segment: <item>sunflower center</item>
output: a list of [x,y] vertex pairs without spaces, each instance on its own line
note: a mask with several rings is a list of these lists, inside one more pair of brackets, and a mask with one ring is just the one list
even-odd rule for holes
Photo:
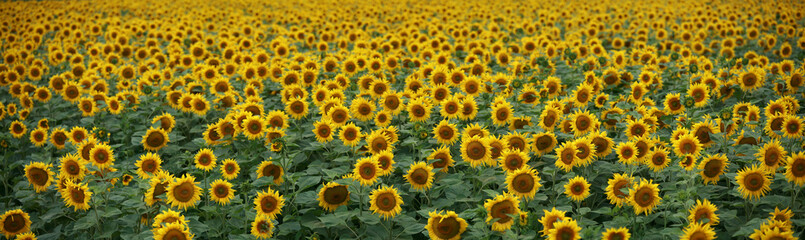
[[792,121],[787,124],[786,123],[786,128],[788,132],[788,133],[795,134],[799,132],[800,125],[799,122],[795,121]]
[[146,143],[151,147],[155,148],[160,146],[163,144],[165,140],[163,135],[162,134],[158,132],[153,132],[155,133],[152,133],[147,136]]
[[522,163],[522,162],[518,157],[514,156],[509,156],[507,159],[506,163],[507,167],[511,170],[519,169],[521,167]]
[[340,204],[347,200],[349,193],[346,186],[337,186],[326,189],[324,193],[324,201],[330,204]]
[[531,192],[531,191],[534,187],[535,183],[534,180],[535,180],[531,175],[527,174],[521,174],[517,176],[512,180],[514,184],[513,185],[514,190],[521,193],[526,193]]
[[345,130],[344,135],[347,141],[352,140],[356,138],[356,134],[354,130],[350,129],[346,129],[348,130]]
[[775,150],[771,150],[771,149],[767,151],[764,158],[764,162],[766,166],[772,167],[777,165],[779,161],[779,153]]
[[628,196],[627,194],[621,191],[621,189],[626,188],[627,188],[630,186],[630,182],[626,180],[621,180],[613,185],[613,193],[616,197],[620,198],[624,198]]
[[174,194],[173,194],[175,199],[180,202],[189,202],[192,198],[195,192],[195,187],[192,183],[188,182],[184,182],[175,188]]
[[652,159],[652,163],[656,166],[660,166],[664,165],[666,158],[663,154],[656,154]]
[[628,159],[632,157],[634,152],[633,151],[631,148],[627,148],[622,151],[622,154],[623,158]]
[[154,172],[154,171],[156,167],[156,163],[152,160],[146,160],[148,161],[144,161],[142,165],[141,165],[143,170],[147,172]]
[[420,185],[425,185],[427,182],[429,173],[425,170],[420,168],[415,170],[411,173],[411,179],[413,183]]
[[386,192],[388,193],[383,193],[378,196],[377,199],[376,203],[378,208],[383,211],[389,211],[393,210],[396,206],[396,197],[391,193]]
[[72,161],[66,163],[66,169],[68,174],[71,175],[76,175],[80,173],[79,170],[79,168],[76,162]]
[[431,164],[435,168],[444,168],[448,163],[448,159],[446,155],[442,153],[440,153],[435,156],[434,155],[434,159],[438,159],[439,160]]
[[794,177],[798,177],[797,178],[805,176],[805,159],[797,159],[792,163],[791,167],[791,171]]
[[479,160],[483,158],[486,154],[486,150],[485,146],[481,143],[477,141],[472,141],[474,142],[470,142],[467,146],[467,150],[468,148],[467,154],[469,158],[475,160]]
[[507,214],[513,214],[514,212],[514,206],[512,202],[507,200],[508,201],[505,201],[499,202],[492,206],[491,211],[491,215],[494,217],[492,218],[496,218],[500,219],[496,223],[504,224],[512,220],[512,218]]
[[263,171],[262,171],[264,176],[270,176],[274,177],[275,180],[279,179],[281,170],[276,166],[272,164],[263,169]]
[[227,196],[229,192],[229,190],[225,187],[227,186],[217,186],[215,189],[215,193],[218,198],[223,198]]
[[17,213],[9,215],[3,223],[3,227],[6,232],[13,233],[19,232],[21,230],[25,227],[25,221],[22,215]]
[[358,110],[361,115],[369,115],[371,113],[371,109],[370,107],[366,105],[361,105]]
[[451,239],[459,234],[460,227],[460,223],[453,217],[445,218],[437,217],[434,222],[436,226],[432,226],[433,229],[436,229],[435,233],[439,238],[444,239]]
[[552,145],[553,141],[553,140],[550,136],[546,135],[545,135],[538,137],[535,142],[535,144],[538,150],[543,151],[550,147]]
[[230,174],[234,173],[235,169],[235,166],[232,164],[227,164],[226,166],[225,164],[225,169],[228,174]]
[[385,139],[378,137],[379,138],[375,138],[372,142],[372,146],[373,150],[377,152],[385,150],[387,148],[387,144],[385,140]]
[[320,128],[318,132],[321,137],[329,137],[330,133],[329,128],[326,126],[324,126]]
[[276,209],[277,205],[277,199],[271,196],[267,196],[269,197],[264,197],[260,202],[260,206],[262,211],[266,213],[270,213]]
[[546,115],[543,119],[543,123],[544,125],[549,127],[554,125],[556,121],[556,117],[553,113]]
[[765,181],[763,176],[759,173],[749,173],[745,178],[744,182],[746,186],[744,187],[748,190],[751,191],[756,191],[760,190],[763,186],[764,182]]
[[415,117],[423,117],[425,114],[425,109],[421,106],[417,105],[412,107],[413,113]]
[[439,132],[442,139],[448,139],[452,138],[453,134],[453,130],[449,127],[442,127]]
[[558,235],[560,240],[569,240],[574,239],[575,234],[573,230],[569,228],[560,228],[562,229],[558,229],[559,234]]
[[567,148],[562,151],[562,155],[561,160],[564,164],[569,165],[570,165],[573,163],[574,155],[575,157],[575,152],[573,149]]
[[73,202],[78,203],[84,203],[84,197],[85,199],[84,191],[80,189],[76,188],[77,189],[71,189],[70,194],[73,201]]
[[375,166],[370,163],[365,163],[367,164],[363,164],[360,168],[360,172],[361,178],[366,179],[370,179],[374,178],[376,169],[375,170]]
[[31,179],[34,184],[39,186],[43,186],[46,184],[49,177],[47,172],[44,170],[40,168],[33,168],[29,170],[29,175]]
[[700,231],[696,231],[690,235],[689,239],[694,240],[700,240],[711,239],[704,232]]
[[650,206],[653,201],[653,194],[651,189],[647,188],[644,187],[637,191],[635,198],[637,204],[641,207],[645,208]]
[[182,240],[187,239],[184,233],[179,229],[171,229],[163,235],[163,239],[170,240]]

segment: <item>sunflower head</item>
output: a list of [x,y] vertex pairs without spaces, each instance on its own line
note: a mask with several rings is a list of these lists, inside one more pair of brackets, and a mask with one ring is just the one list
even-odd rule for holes
[[350,199],[350,193],[348,190],[348,186],[339,184],[334,182],[329,182],[319,191],[317,200],[319,201],[319,206],[323,207],[326,211],[334,211],[340,206],[347,205]]
[[210,184],[209,194],[211,199],[216,202],[222,205],[228,204],[233,197],[235,190],[232,189],[232,184],[222,179],[218,179]]
[[14,210],[8,210],[0,216],[0,232],[4,234],[6,238],[10,239],[15,236],[30,231],[31,222],[29,214],[19,209]]
[[373,212],[381,215],[385,219],[390,217],[392,218],[401,212],[401,205],[404,204],[402,199],[398,193],[396,188],[387,186],[384,186],[372,191],[370,197],[370,208]]
[[504,193],[503,195],[498,195],[492,199],[487,199],[484,204],[487,214],[486,223],[492,223],[492,230],[499,231],[504,231],[510,228],[514,224],[514,219],[508,215],[519,215],[520,211],[519,206],[519,200],[515,196]]
[[769,174],[757,165],[754,165],[744,168],[737,173],[736,180],[739,186],[738,189],[741,194],[745,199],[747,198],[751,199],[758,198],[765,195],[770,190],[770,186],[771,180]]
[[51,185],[53,181],[53,177],[54,173],[50,170],[51,166],[50,164],[46,164],[39,162],[32,162],[25,166],[25,175],[28,180],[29,184],[33,186],[37,193],[44,191]]
[[194,207],[198,202],[202,193],[202,189],[199,187],[195,181],[195,177],[187,175],[182,176],[184,177],[179,178],[172,182],[170,184],[167,189],[168,202],[171,206],[183,209],[190,207]]
[[263,177],[269,177],[269,176],[273,178],[273,182],[278,185],[284,182],[283,175],[284,175],[284,171],[282,167],[276,164],[269,160],[266,160],[261,162],[261,163],[258,167],[257,172],[258,178]]
[[434,174],[432,173],[433,167],[429,165],[425,162],[418,162],[411,165],[409,170],[405,177],[409,184],[416,190],[427,190],[432,186]]
[[468,225],[466,221],[453,211],[439,212],[433,211],[429,213],[428,223],[425,227],[431,239],[458,239],[466,229]]
[[195,167],[202,170],[207,171],[214,169],[217,163],[217,158],[211,149],[207,148],[199,150],[194,157]]
[[161,128],[155,128],[151,127],[145,134],[142,138],[141,144],[142,143],[145,150],[152,151],[157,151],[166,146],[169,141],[169,137],[167,132]]
[[542,186],[539,182],[541,180],[538,174],[537,170],[533,169],[526,165],[526,166],[513,171],[507,173],[506,182],[508,191],[516,196],[525,198],[526,199],[531,199],[535,195],[537,190]]
[[285,204],[285,199],[275,190],[269,188],[267,191],[263,191],[259,192],[257,196],[254,200],[255,207],[253,208],[257,211],[258,215],[264,215],[271,219],[275,219],[277,215],[281,213],[282,208]]
[[353,178],[360,182],[361,185],[371,185],[375,183],[378,179],[381,170],[378,162],[376,158],[372,157],[362,158],[357,161],[354,166],[352,173]]
[[628,202],[634,209],[636,214],[642,213],[647,214],[651,213],[656,206],[660,203],[661,199],[659,195],[659,191],[658,184],[654,184],[651,180],[647,180],[643,179],[642,181],[629,190],[629,195]]

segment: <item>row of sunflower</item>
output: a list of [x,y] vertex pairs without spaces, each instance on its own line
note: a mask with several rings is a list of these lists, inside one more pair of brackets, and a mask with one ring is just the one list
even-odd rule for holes
[[316,0],[279,2],[177,1],[16,2],[0,4],[0,123],[9,130],[0,134],[3,152],[0,230],[6,238],[29,239],[91,238],[96,239],[288,238],[431,239],[571,239],[592,238],[615,239],[713,239],[717,238],[798,239],[805,228],[805,208],[797,196],[805,184],[804,120],[800,110],[805,80],[805,29],[801,28],[805,4],[785,2],[739,3],[686,1],[671,3],[504,1],[382,2]]

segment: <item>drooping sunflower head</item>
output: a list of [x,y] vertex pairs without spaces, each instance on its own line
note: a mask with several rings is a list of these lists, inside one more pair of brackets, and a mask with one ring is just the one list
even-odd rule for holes
[[334,182],[329,182],[319,191],[317,200],[319,201],[319,206],[323,207],[326,211],[334,211],[340,206],[347,205],[350,199],[350,193],[348,190],[348,186],[339,184]]
[[625,174],[615,173],[612,178],[608,180],[608,185],[605,190],[608,198],[613,205],[621,206],[628,201],[628,192],[623,192],[633,186],[634,178]]
[[263,177],[273,177],[273,182],[276,184],[280,184],[284,182],[283,175],[284,175],[284,171],[282,167],[274,163],[269,160],[262,161],[260,165],[258,166],[257,171],[258,178]]

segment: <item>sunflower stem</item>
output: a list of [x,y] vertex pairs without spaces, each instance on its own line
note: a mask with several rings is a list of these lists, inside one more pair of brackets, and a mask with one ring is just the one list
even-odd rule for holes
[[796,186],[794,182],[791,183],[792,189],[792,193],[791,198],[790,209],[794,210],[795,209],[795,205],[794,204],[796,203],[795,199],[796,199],[799,192],[799,190]]

